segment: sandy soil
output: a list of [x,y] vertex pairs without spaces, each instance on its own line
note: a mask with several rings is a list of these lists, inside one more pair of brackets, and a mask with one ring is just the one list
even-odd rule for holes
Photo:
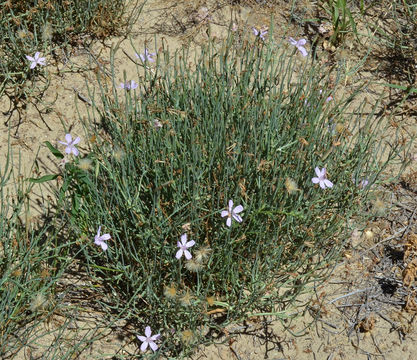
[[[417,347],[414,330],[417,307],[413,305],[414,287],[404,285],[404,270],[409,259],[406,255],[416,231],[415,212],[417,208],[416,183],[410,174],[417,170],[415,160],[401,182],[385,190],[384,216],[366,226],[366,231],[352,231],[352,248],[347,250],[328,281],[317,285],[308,296],[314,296],[313,306],[295,321],[287,323],[268,318],[255,318],[224,330],[228,336],[219,337],[218,344],[205,347],[201,345],[192,359],[298,359],[302,360],[313,359],[416,359]],[[86,84],[92,89],[96,86],[95,69],[99,66],[108,67],[111,47],[120,44],[115,56],[115,68],[117,83],[123,82],[125,72],[127,79],[136,79],[136,67],[129,57],[134,58],[133,44],[138,51],[145,47],[157,52],[153,42],[167,44],[172,51],[190,43],[192,48],[204,43],[209,35],[218,39],[225,38],[230,21],[235,22],[239,31],[251,32],[251,26],[269,25],[270,13],[274,13],[275,33],[277,37],[292,30],[296,36],[302,30],[288,24],[285,20],[289,8],[274,6],[225,5],[218,2],[149,0],[138,22],[134,25],[131,39],[111,38],[88,49],[81,47],[62,57],[57,64],[47,53],[47,71],[52,83],[37,105],[29,103],[26,108],[8,113],[9,101],[4,97],[0,99],[3,122],[9,121],[11,133],[10,142],[16,167],[19,151],[22,159],[21,170],[24,176],[38,176],[54,172],[59,164],[51,157],[42,142],[48,141],[60,148],[59,140],[63,140],[66,132],[82,138],[80,151],[89,146],[79,117],[85,119],[90,95]],[[89,348],[79,354],[80,359],[109,359],[116,354],[128,356],[139,353],[134,338],[135,330],[116,323],[111,331],[103,327]],[[90,311],[77,314],[73,325],[67,329],[68,346],[100,319],[100,315]],[[0,136],[0,166],[4,167],[8,136],[7,127],[3,126]],[[23,349],[16,358],[23,359],[42,357],[43,347]],[[35,189],[32,197],[34,214],[39,210],[39,204],[45,196]],[[372,74],[364,70],[361,74],[346,78],[347,84]],[[321,62],[330,61],[335,55],[321,48]],[[410,129],[416,131],[415,116],[400,119],[410,124]],[[44,329],[53,330],[61,321],[58,315]],[[42,345],[46,346],[55,339],[53,332],[43,338]],[[39,169],[31,170],[31,165],[37,156]],[[319,319],[315,325],[304,331],[313,318]],[[347,50],[345,56],[353,56],[355,49]],[[296,336],[284,331],[284,326],[290,329]],[[415,145],[410,156],[417,153]],[[367,93],[370,98],[378,94]]]

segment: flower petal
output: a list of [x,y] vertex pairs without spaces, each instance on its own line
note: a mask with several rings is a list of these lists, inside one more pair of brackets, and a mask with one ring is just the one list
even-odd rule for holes
[[79,138],[81,137],[77,137],[72,143],[72,145],[75,145],[79,143],[81,139]]
[[72,141],[72,137],[71,134],[66,134],[65,137],[65,139],[69,145]]
[[109,240],[111,238],[110,234],[104,234],[99,238],[102,240]]
[[321,169],[320,171],[319,167],[315,167],[315,172],[318,177],[322,176],[321,175]]
[[37,59],[38,61],[40,54],[40,52],[36,52],[34,57],[36,61]]
[[232,220],[231,217],[228,217],[226,221],[226,224],[229,228],[231,225]]
[[145,342],[147,338],[144,336],[137,335],[137,337],[141,342]]
[[192,256],[191,254],[188,250],[184,250],[184,254],[186,259],[189,260],[193,257]]
[[314,177],[313,179],[312,177],[312,182],[315,184],[319,183],[319,181],[320,181],[318,177]]
[[307,39],[300,39],[299,41],[298,39],[297,45],[301,46],[305,45],[307,41],[305,40]]
[[146,341],[144,341],[141,346],[140,349],[142,352],[145,352],[148,346],[148,342]]
[[106,251],[108,247],[108,246],[105,242],[101,242],[101,244],[100,244],[102,248],[103,251]]
[[325,178],[324,183],[327,187],[332,188],[333,186],[333,184],[330,180],[326,179]]
[[224,217],[225,217],[229,215],[229,212],[225,210],[224,209],[221,213],[221,216]]
[[326,189],[326,187],[324,181],[321,180],[319,183],[319,184],[322,189]]
[[195,241],[193,240],[190,241],[185,244],[186,248],[189,248],[195,245]]
[[78,156],[79,154],[79,153],[78,149],[74,146],[71,147],[72,153],[75,155],[73,156]]
[[305,48],[301,46],[299,46],[298,49],[301,53],[303,57],[306,57],[308,54],[307,50]]
[[152,332],[150,326],[146,326],[145,331],[145,336],[149,338],[152,334]]
[[161,336],[161,334],[157,333],[159,334],[153,335],[154,336],[150,337],[150,340],[155,341],[159,340]]
[[297,41],[291,37],[290,36],[289,41],[292,45],[296,45],[297,43]]
[[239,212],[243,211],[243,206],[241,205],[239,205],[235,207],[233,211],[233,213],[241,213]]
[[181,249],[177,251],[176,256],[177,259],[180,259],[183,254],[183,250]]
[[229,200],[228,205],[229,203],[229,212],[232,212],[233,204],[233,200]]
[[233,218],[238,222],[241,223],[243,221],[241,217],[239,215],[235,214],[233,214]]
[[35,59],[33,57],[26,55],[26,57],[29,61],[34,62],[35,62]]
[[36,62],[32,62],[30,66],[30,69],[32,69],[36,67]]
[[187,234],[185,233],[181,235],[181,245],[185,246],[187,242]]
[[156,342],[149,342],[149,345],[153,351],[155,351],[159,348],[158,347],[155,343]]
[[259,32],[258,31],[256,28],[252,27],[252,31],[255,36],[257,36]]

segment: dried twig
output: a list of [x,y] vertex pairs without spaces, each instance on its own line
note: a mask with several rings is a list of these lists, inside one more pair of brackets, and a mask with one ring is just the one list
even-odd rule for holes
[[331,304],[341,299],[354,295],[358,293],[365,292],[373,289],[370,287],[368,287],[368,288],[356,290],[350,293],[343,295],[328,302],[328,304]]

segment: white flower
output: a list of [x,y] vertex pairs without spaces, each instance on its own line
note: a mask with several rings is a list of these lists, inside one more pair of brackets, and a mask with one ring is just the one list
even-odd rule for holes
[[72,136],[70,134],[66,134],[65,137],[66,142],[60,141],[58,142],[60,143],[67,146],[65,150],[66,153],[69,154],[72,152],[76,157],[77,155],[78,157],[79,153],[78,149],[74,146],[80,142],[80,138],[78,136],[76,139],[72,140]]
[[326,168],[322,168],[321,170],[317,167],[316,166],[315,170],[317,177],[312,178],[312,182],[315,184],[319,183],[319,184],[322,189],[326,189],[326,187],[331,188],[333,187],[333,183],[329,180],[327,179],[326,174]]
[[142,352],[145,352],[148,346],[149,345],[152,350],[155,351],[159,348],[158,347],[155,342],[159,339],[161,335],[157,334],[152,336],[152,332],[150,326],[145,327],[145,336],[136,335],[138,336],[137,337],[142,343],[142,344],[140,348]]
[[40,57],[40,52],[36,52],[34,57],[33,57],[26,55],[26,58],[30,61],[31,61],[30,69],[34,69],[38,64],[43,66],[47,65],[45,63],[45,59],[44,57]]
[[95,237],[95,239],[94,243],[102,247],[103,251],[107,250],[108,246],[104,241],[108,240],[112,237],[108,234],[106,234],[100,235],[101,227],[102,226],[99,226],[97,234]]
[[177,243],[177,247],[181,248],[177,251],[176,256],[177,259],[180,259],[182,255],[185,255],[186,259],[189,260],[193,257],[192,256],[188,249],[189,248],[195,245],[195,241],[193,240],[187,242],[187,234],[183,234],[182,236],[181,234],[181,241],[178,241]]
[[232,216],[237,222],[241,223],[243,221],[241,217],[242,216],[236,215],[239,213],[243,211],[243,209],[242,205],[240,205],[236,206],[233,210],[233,201],[231,200],[229,200],[229,206],[228,210],[224,210],[221,212],[221,216],[224,217],[228,216],[227,217],[226,224],[229,228],[231,226],[232,220]]

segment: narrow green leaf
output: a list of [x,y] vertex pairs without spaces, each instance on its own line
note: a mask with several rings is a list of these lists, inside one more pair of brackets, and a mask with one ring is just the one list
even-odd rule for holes
[[28,178],[29,181],[33,183],[41,183],[53,180],[57,178],[58,176],[58,174],[51,174],[49,175],[45,175],[39,178]]
[[45,144],[51,152],[56,158],[63,159],[64,157],[64,155],[48,141],[44,141]]
[[416,88],[409,86],[400,85],[387,83],[385,83],[382,85],[389,87],[397,89],[402,89],[400,90],[408,91],[410,93],[417,93],[417,88]]

